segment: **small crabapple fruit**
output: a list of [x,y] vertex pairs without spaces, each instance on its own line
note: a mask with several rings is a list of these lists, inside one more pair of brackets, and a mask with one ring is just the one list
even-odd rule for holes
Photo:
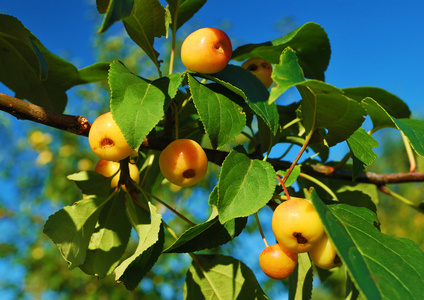
[[134,151],[128,144],[124,136],[112,116],[111,111],[101,115],[93,122],[88,136],[91,149],[96,155],[102,159],[112,161],[119,161],[129,156]]
[[208,162],[207,157],[202,147],[195,141],[188,139],[177,139],[169,144],[161,153],[159,159],[159,163],[160,169],[165,178],[175,185],[182,186],[190,186],[200,181],[206,174]]
[[225,32],[219,29],[206,27],[199,29],[187,36],[182,45],[181,50],[181,60],[186,68],[191,71],[207,74],[216,73],[224,69],[230,60],[232,55],[232,45],[230,39]]
[[339,257],[333,244],[325,233],[321,240],[317,242],[317,243],[309,252],[310,257],[313,263],[317,266],[323,269],[331,269],[338,266],[342,263]]
[[320,218],[313,205],[305,199],[295,198],[280,203],[274,211],[272,219],[272,228],[275,237],[280,244],[289,250],[295,253],[301,253],[309,251],[322,237],[324,234],[324,228],[320,219]]
[[270,63],[264,59],[259,57],[254,57],[256,58],[251,58],[244,62],[241,66],[243,68],[248,70],[254,75],[264,84],[267,89],[272,85],[273,81],[271,77],[272,71],[272,67]]
[[269,277],[273,279],[280,280],[284,279],[290,276],[293,272],[296,266],[298,258],[298,255],[286,249],[278,243],[273,245],[269,246],[262,251],[259,257],[259,263],[261,268],[265,274]]
[[[111,183],[111,187],[114,188],[117,186],[120,178],[120,164],[119,162],[109,161],[101,159],[100,159],[96,165],[95,169],[95,173],[96,172],[106,177],[110,177],[114,175],[116,175],[112,178]],[[134,182],[138,184],[139,182],[139,170],[137,166],[135,164],[129,163],[129,173],[131,178]],[[125,185],[123,187],[125,190]]]

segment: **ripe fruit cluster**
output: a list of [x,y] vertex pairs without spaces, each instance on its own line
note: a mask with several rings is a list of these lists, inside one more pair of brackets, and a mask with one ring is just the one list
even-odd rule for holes
[[[130,147],[120,129],[114,120],[111,113],[107,111],[107,113],[100,115],[93,123],[89,132],[89,143],[92,150],[100,159],[95,168],[96,172],[105,176],[108,177],[114,176],[111,182],[111,187],[115,188],[118,184],[120,177],[120,161],[126,158],[132,154],[134,150]],[[129,164],[129,170],[131,179],[137,183],[139,182],[139,168],[134,164]]]
[[[227,66],[232,56],[232,47],[231,40],[225,32],[219,29],[206,27],[197,30],[188,35],[183,42],[181,49],[181,59],[185,67],[190,71],[208,74],[220,72]],[[264,59],[259,57],[249,59],[242,64],[241,67],[248,70],[253,74],[264,84],[267,89],[272,85],[273,81],[271,77],[272,67],[270,63]]]
[[293,198],[283,202],[275,209],[272,219],[272,227],[274,235],[278,243],[264,249],[259,258],[260,265],[265,274],[274,279],[283,279],[288,277],[293,271],[297,262],[297,254],[300,253],[308,252],[313,263],[317,266],[324,269],[330,269],[340,265],[341,261],[331,241],[326,234],[322,223],[313,205],[305,199]]

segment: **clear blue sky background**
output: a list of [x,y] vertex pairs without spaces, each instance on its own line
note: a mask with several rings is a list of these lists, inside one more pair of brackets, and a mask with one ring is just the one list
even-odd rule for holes
[[[228,20],[232,26],[226,31],[236,42],[235,46],[245,43],[259,43],[280,37],[281,33],[276,28],[278,21],[290,16],[298,26],[310,21],[320,24],[328,33],[332,49],[332,56],[326,75],[327,82],[341,88],[352,86],[379,86],[401,97],[410,107],[412,111],[422,114],[423,110],[421,93],[420,74],[424,67],[422,56],[424,45],[424,2],[417,0],[396,1],[392,0],[322,1],[295,1],[273,0],[268,1],[230,0],[210,0],[194,18],[201,26],[219,27]],[[102,18],[96,11],[94,0],[81,0],[67,1],[47,0],[35,1],[31,0],[3,1],[0,5],[0,12],[10,14],[18,18],[26,26],[53,52],[70,60],[80,68],[95,62],[92,45],[96,27]],[[121,26],[116,23],[115,28]]]
[[[283,34],[277,25],[289,16],[297,27],[307,22],[315,22],[321,25],[328,34],[332,49],[332,56],[326,74],[326,82],[340,88],[358,86],[375,86],[383,88],[397,95],[408,104],[415,117],[423,119],[424,109],[420,78],[424,65],[422,54],[424,46],[424,2],[419,0],[392,1],[370,0],[344,1],[340,0],[304,1],[265,0],[261,1],[241,0],[210,0],[193,19],[200,27],[225,27],[226,31],[233,41],[234,47],[247,43],[258,43],[280,38]],[[95,63],[94,37],[102,19],[95,8],[95,0],[74,0],[70,1],[46,0],[2,0],[0,4],[0,13],[10,14],[16,17],[39,38],[49,50],[73,63],[79,68]],[[18,270],[13,274],[11,265],[2,262],[0,266],[0,274],[8,274],[8,281],[15,273],[18,278],[24,270]],[[13,186],[0,182],[0,193],[13,195]],[[7,229],[0,219],[0,232]],[[6,89],[0,84],[0,92],[11,93]],[[112,29],[118,30],[123,27],[116,23]],[[0,122],[5,115],[0,111]]]

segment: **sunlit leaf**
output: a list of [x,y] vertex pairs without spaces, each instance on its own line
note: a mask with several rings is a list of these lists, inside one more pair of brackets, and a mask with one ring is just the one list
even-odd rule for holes
[[271,164],[267,162],[255,159],[250,159],[246,154],[242,147],[238,147],[233,149],[222,164],[218,185],[218,200],[217,205],[220,223],[224,223],[235,218],[248,216],[256,212],[265,205],[270,199],[275,189],[276,183],[275,172]]
[[78,187],[82,190],[83,194],[89,195],[93,195],[106,196],[110,193],[111,189],[111,179],[107,178],[100,174],[94,171],[83,171],[81,172],[72,174],[67,176],[68,179],[75,182]]
[[253,272],[242,262],[231,257],[219,255],[196,255],[195,260],[190,267],[187,273],[184,289],[184,299],[188,300],[209,299],[269,299],[263,291],[257,281]]
[[312,202],[320,216],[328,235],[333,242],[341,259],[357,288],[369,299],[421,299],[422,295],[421,284],[424,280],[424,252],[413,241],[402,238],[394,238],[380,232],[377,228],[379,224],[378,220],[373,212],[365,208],[352,206],[344,204],[334,204],[327,207],[319,198],[314,190],[311,195]]
[[128,220],[125,211],[125,193],[121,192],[104,206],[100,215],[98,223],[93,233],[89,243],[85,261],[80,267],[85,273],[98,276],[100,278],[102,278],[112,273],[112,272],[119,263],[123,254],[124,254],[131,232],[131,225]]
[[154,264],[162,252],[163,242],[163,237],[162,218],[155,207],[148,202],[150,213],[139,206],[132,200],[128,200],[127,203],[127,210],[126,210],[129,221],[139,237],[138,245],[134,253],[128,258],[123,261],[115,270],[115,280],[123,282],[128,289],[132,290],[138,285],[141,280]]
[[298,262],[296,267],[292,274],[289,278],[289,300],[304,300],[311,299],[312,293],[312,284],[313,280],[312,265],[308,253],[298,253]]
[[248,105],[254,112],[257,115],[262,119],[269,129],[272,134],[276,134],[279,127],[279,116],[277,107],[275,103],[269,104],[268,103],[269,92],[261,82],[249,71],[237,66],[232,65],[228,65],[222,72],[209,75],[202,74],[198,75],[219,83],[223,85],[235,93],[246,99]]
[[233,59],[238,60],[244,60],[253,57],[261,57],[273,64],[278,64],[280,60],[280,56],[283,50],[290,46],[295,52],[299,59],[299,63],[306,77],[313,79],[324,80],[324,73],[329,63],[331,52],[330,44],[327,34],[321,26],[315,23],[307,23],[294,30],[283,37],[271,41],[258,44],[249,44],[241,46],[233,51]]
[[278,97],[282,94],[288,89],[305,80],[302,70],[298,62],[298,59],[294,51],[290,48],[286,48],[282,53],[278,64],[275,65],[273,69],[272,77],[276,85],[271,88],[270,96],[268,101],[271,103],[275,102]]
[[109,198],[98,197],[94,196],[89,196],[71,206],[66,206],[49,217],[44,226],[43,232],[57,245],[63,257],[69,263],[70,270],[84,263],[86,256],[88,246],[98,220],[99,216],[104,205]]
[[173,74],[167,77],[163,77],[153,81],[148,81],[141,78],[132,73],[119,62],[115,61],[111,66],[109,74],[109,83],[111,90],[112,97],[111,102],[111,111],[116,122],[123,133],[129,145],[134,149],[140,146],[143,140],[162,118],[171,100],[171,96],[175,95],[182,79],[179,74]]
[[362,172],[364,164],[366,166],[371,165],[378,156],[372,149],[379,146],[378,142],[372,137],[362,128],[359,128],[346,140],[350,150],[354,158],[353,163],[353,175],[352,173],[353,180]]
[[221,148],[233,140],[244,128],[246,124],[246,117],[241,106],[236,102],[240,102],[241,98],[237,95],[217,84],[209,85],[200,84],[197,80],[190,76],[189,79],[190,88],[194,102],[200,118],[210,139],[211,143],[214,148]]

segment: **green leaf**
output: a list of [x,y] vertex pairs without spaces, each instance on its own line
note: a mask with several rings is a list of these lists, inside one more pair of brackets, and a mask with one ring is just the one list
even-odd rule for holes
[[184,290],[184,299],[188,300],[209,299],[242,299],[246,300],[257,299],[269,299],[263,291],[257,281],[253,272],[242,262],[231,257],[219,255],[196,255],[194,261],[187,272]]
[[14,17],[0,14],[0,81],[15,92],[15,97],[27,100],[48,110],[62,113],[65,109],[67,102],[66,90],[76,85],[105,79],[106,72],[101,73],[99,69],[104,68],[104,64],[98,64],[79,71],[75,66],[50,52],[43,46],[41,42]]
[[165,36],[167,32],[166,15],[165,9],[158,0],[134,0],[134,6],[131,15],[123,19],[123,22],[126,30],[131,39],[144,51],[155,64],[158,63],[158,59],[159,53],[154,48],[154,39],[157,37]]
[[265,205],[270,199],[275,189],[276,183],[275,172],[271,164],[267,162],[255,159],[250,159],[246,154],[244,148],[240,146],[233,149],[228,155],[222,165],[218,185],[218,199],[217,206],[219,215],[219,219],[222,224],[235,218],[242,217],[246,217],[256,212]]
[[344,204],[334,204],[327,207],[319,198],[314,190],[311,195],[312,202],[320,216],[327,233],[334,244],[356,287],[364,294],[367,299],[422,299],[422,293],[421,284],[424,280],[424,252],[411,240],[391,237],[382,233],[375,227],[379,225],[378,220],[373,212],[365,208],[351,206]]
[[342,91],[330,85],[320,81],[312,80],[308,80],[297,85],[302,98],[301,102],[303,119],[305,128],[308,133],[318,128],[326,128],[327,132],[325,139],[330,147],[336,144],[345,140],[350,136],[360,127],[364,120],[365,110],[357,101],[345,97]]
[[273,79],[276,84],[277,85],[271,88],[270,96],[268,102],[271,103],[275,102],[276,99],[288,89],[294,86],[298,83],[305,81],[304,75],[302,70],[298,62],[298,58],[292,48],[286,48],[281,54],[279,64],[275,65],[273,69],[272,76]]
[[133,74],[119,62],[116,61],[111,64],[109,75],[109,83],[111,91],[111,111],[116,122],[123,133],[125,138],[130,146],[135,149],[139,147],[143,140],[162,118],[171,101],[171,97],[175,95],[182,79],[179,73],[173,74],[167,77],[163,77],[153,81],[147,81]]
[[311,299],[312,293],[312,285],[313,279],[312,266],[311,261],[307,253],[298,253],[298,263],[295,269],[292,274],[289,278],[289,300],[304,300]]
[[83,264],[86,258],[87,249],[92,235],[95,229],[99,216],[104,205],[110,198],[99,197],[95,196],[89,196],[71,206],[66,206],[49,217],[44,226],[43,232],[57,245],[63,257],[70,265],[70,270]]
[[379,146],[378,142],[372,137],[361,127],[356,130],[347,140],[347,143],[352,154],[354,158],[353,163],[353,170],[352,179],[355,180],[358,175],[362,173],[364,165],[368,166],[373,163],[377,156],[378,155],[371,150]]
[[375,87],[355,87],[351,88],[345,88],[341,90],[350,98],[354,99],[359,102],[368,97],[374,99],[378,103],[386,110],[388,114],[396,118],[410,118],[411,113],[406,103],[398,97],[391,93],[383,89]]
[[378,103],[374,99],[370,98],[363,99],[363,104],[366,108],[367,111],[370,116],[375,128],[392,127],[399,129],[408,139],[412,147],[418,155],[424,156],[424,132],[423,128],[424,124],[424,121],[412,119],[397,119],[393,117]]
[[196,12],[206,3],[206,0],[166,0],[169,5],[167,8],[170,12],[172,19],[172,26],[176,29],[180,28],[184,24],[190,19],[191,19]]
[[[292,170],[285,182],[285,186],[288,187],[295,183],[298,178],[301,171],[301,167],[300,165],[296,165]],[[279,170],[277,171],[277,175],[281,175],[284,179],[284,177],[287,173],[287,171]]]
[[[186,253],[215,248],[224,244],[230,241],[241,233],[247,222],[247,218],[237,218],[229,221],[224,224],[219,223],[218,214],[215,206],[214,209],[209,219],[202,223],[192,227],[184,232],[179,238],[179,239],[164,251],[166,253]],[[216,205],[218,198],[217,188],[215,188],[210,195],[209,202],[210,205]]]
[[121,258],[124,253],[130,237],[131,229],[131,225],[128,220],[125,211],[125,193],[120,191],[114,199],[105,204],[99,217],[99,220],[94,232],[91,237],[84,264],[79,266],[81,270],[88,274],[95,275],[101,278],[111,274],[112,272],[119,263]]
[[[219,222],[218,215],[212,219],[192,227],[183,233],[178,240],[165,250],[163,251],[166,253],[186,253],[199,251],[218,247],[232,240],[233,238],[228,232],[225,226]],[[247,223],[247,218],[239,218],[228,221],[227,223],[231,222],[235,223],[236,233],[235,231],[235,236],[239,235]]]
[[239,96],[224,88],[220,84],[205,85],[201,84],[191,76],[189,76],[189,83],[194,103],[199,114],[199,116],[209,137],[213,148],[221,148],[235,139],[238,134],[243,130],[246,124],[246,117],[242,107],[236,103],[240,101]]
[[78,188],[82,190],[83,194],[87,195],[91,195],[106,196],[110,194],[111,188],[111,178],[107,178],[104,176],[94,171],[83,171],[81,172],[72,174],[67,176],[68,179],[75,182]]
[[286,49],[281,56],[281,65],[277,65],[273,71],[273,78],[276,80],[277,86],[272,88],[269,100],[271,104],[283,93],[289,88],[295,86],[297,87],[302,97],[301,106],[304,124],[307,134],[318,128],[326,128],[328,132],[325,138],[329,146],[333,146],[338,143],[348,138],[364,121],[365,110],[360,103],[345,96],[342,90],[318,80],[307,80],[305,81],[298,64],[296,54],[290,49]]
[[420,120],[412,119],[393,119],[396,125],[407,137],[412,147],[418,155],[424,156],[424,121]]
[[110,64],[105,62],[100,62],[83,68],[78,70],[79,74],[79,79],[74,83],[77,84],[83,84],[102,81],[107,79]]
[[[134,4],[134,0],[109,0],[103,1],[97,0],[97,4],[98,10],[106,14],[103,20],[103,22],[99,30],[98,29],[98,33],[102,33],[106,31],[112,24],[123,19],[123,18],[128,17],[131,13]],[[107,7],[105,11],[104,11],[104,7]]]
[[321,26],[315,23],[307,23],[302,26],[289,33],[283,37],[268,42],[257,44],[249,44],[241,46],[233,51],[232,59],[240,61],[253,57],[261,57],[273,64],[278,64],[280,61],[280,56],[283,50],[290,46],[295,52],[299,59],[299,63],[304,73],[305,77],[324,81],[324,73],[329,63],[331,52],[330,44],[327,34]]
[[226,87],[235,93],[246,99],[248,105],[265,123],[270,130],[271,133],[275,135],[279,128],[279,116],[277,107],[275,103],[269,104],[268,103],[269,92],[261,82],[249,71],[237,66],[232,65],[228,65],[223,71],[211,75],[195,74],[216,82]]
[[162,252],[164,238],[163,236],[162,219],[156,208],[148,202],[150,214],[145,210],[136,204],[131,199],[127,199],[127,215],[130,222],[139,237],[138,245],[134,253],[120,264],[115,270],[115,280],[122,281],[129,290],[133,290],[138,285],[141,280],[154,264]]

